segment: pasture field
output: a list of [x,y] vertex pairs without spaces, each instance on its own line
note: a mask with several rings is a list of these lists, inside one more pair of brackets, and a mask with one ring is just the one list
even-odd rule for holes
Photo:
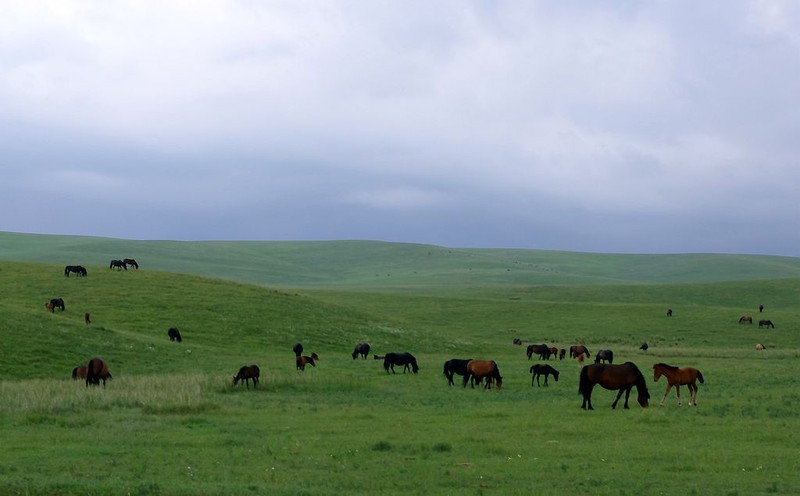
[[[482,273],[464,276],[461,266],[411,267],[406,245],[395,253],[386,245],[383,257],[409,277],[374,275],[374,267],[351,270],[353,284],[324,283],[266,286],[180,273],[151,270],[109,271],[104,260],[88,265],[88,278],[63,277],[63,265],[33,260],[0,262],[0,494],[180,495],[299,494],[796,494],[800,488],[798,446],[800,279],[756,276],[724,279],[716,267],[729,262],[711,259],[709,273],[695,273],[692,281],[680,282],[658,262],[660,275],[652,275],[632,256],[627,270],[624,256],[575,258],[565,278],[548,273],[525,284],[519,273],[503,281],[503,264],[486,261]],[[634,361],[646,376],[651,396],[651,408],[610,409],[615,394],[596,387],[593,412],[581,411],[577,389],[579,369],[574,360],[550,361],[562,374],[549,388],[532,387],[524,347],[511,345],[515,338],[562,347],[581,341],[592,351],[613,348],[616,362]],[[502,391],[446,386],[441,363],[452,357],[495,359],[505,379]],[[674,390],[663,407],[659,405],[666,383],[652,383],[652,364],[662,362],[699,368],[705,377],[696,408],[687,408],[688,391],[682,387],[683,406],[677,407]],[[351,359],[354,344],[369,341],[375,353],[410,351],[419,359],[420,374],[384,373],[381,361]],[[89,388],[68,378],[71,369],[96,355],[107,359],[114,377],[105,388]],[[229,381],[239,366],[256,362],[263,372],[259,388],[233,387]],[[317,367],[296,372],[291,347],[298,340],[321,357]],[[736,323],[744,313],[774,320],[775,330]],[[67,310],[49,313],[43,305],[55,295],[65,299]],[[566,259],[558,253],[549,266],[547,254],[537,253],[540,272]],[[166,329],[180,327],[184,343],[169,342]],[[107,259],[139,255],[130,245],[122,247]],[[795,264],[795,260],[755,258],[753,264]],[[205,266],[202,249],[195,247],[191,269]],[[686,265],[672,265],[676,275],[696,266],[692,257]],[[293,277],[297,280],[314,280],[315,267]],[[596,275],[629,271],[628,281]],[[439,281],[431,285],[414,283],[412,275]],[[91,312],[93,324],[84,325],[83,312]],[[757,341],[767,345],[767,351],[755,352]],[[651,345],[647,352],[637,349],[643,340]]]

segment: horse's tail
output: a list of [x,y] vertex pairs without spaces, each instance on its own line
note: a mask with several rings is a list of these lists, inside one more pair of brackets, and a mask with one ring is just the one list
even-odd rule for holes
[[700,383],[704,383],[704,378],[701,372],[698,369],[697,373],[698,379]]
[[443,368],[443,375],[448,378],[451,376],[448,373],[448,362],[445,362]]

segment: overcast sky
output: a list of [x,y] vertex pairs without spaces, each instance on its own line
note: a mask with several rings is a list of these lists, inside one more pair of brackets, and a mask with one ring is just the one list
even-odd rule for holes
[[627,253],[723,252],[800,255],[800,3],[792,1],[408,1],[258,1],[174,0],[144,1],[11,0],[0,6],[0,230],[142,239],[209,240],[284,240],[367,239],[427,243],[455,247],[505,247]]

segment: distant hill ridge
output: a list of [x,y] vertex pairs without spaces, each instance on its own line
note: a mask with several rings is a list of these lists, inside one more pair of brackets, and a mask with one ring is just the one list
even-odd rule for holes
[[80,236],[29,234],[0,232],[0,260],[48,263],[57,265],[80,264],[95,270],[108,269],[109,260],[119,258],[136,258],[143,269],[184,273],[278,287],[317,288],[384,289],[462,287],[477,285],[628,284],[635,283],[660,284],[706,283],[729,281],[800,278],[800,258],[772,256],[713,254],[670,254],[664,255],[602,254],[520,249],[467,249],[418,244],[374,241],[148,241]]

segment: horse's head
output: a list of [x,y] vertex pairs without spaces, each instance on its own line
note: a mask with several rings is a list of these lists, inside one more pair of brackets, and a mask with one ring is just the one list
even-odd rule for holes
[[649,400],[650,396],[648,391],[644,388],[640,388],[639,387],[637,400],[640,405],[640,406],[645,408],[649,406]]
[[557,382],[559,378],[559,372],[556,370],[554,368],[552,372],[555,380]]
[[654,382],[657,382],[663,374],[663,373],[662,369],[657,365],[653,365],[654,373]]
[[238,384],[239,380],[240,379],[238,375],[237,376],[233,376],[232,383],[234,386]]
[[500,376],[498,375],[495,379],[497,389],[502,389],[503,380],[502,376]]

